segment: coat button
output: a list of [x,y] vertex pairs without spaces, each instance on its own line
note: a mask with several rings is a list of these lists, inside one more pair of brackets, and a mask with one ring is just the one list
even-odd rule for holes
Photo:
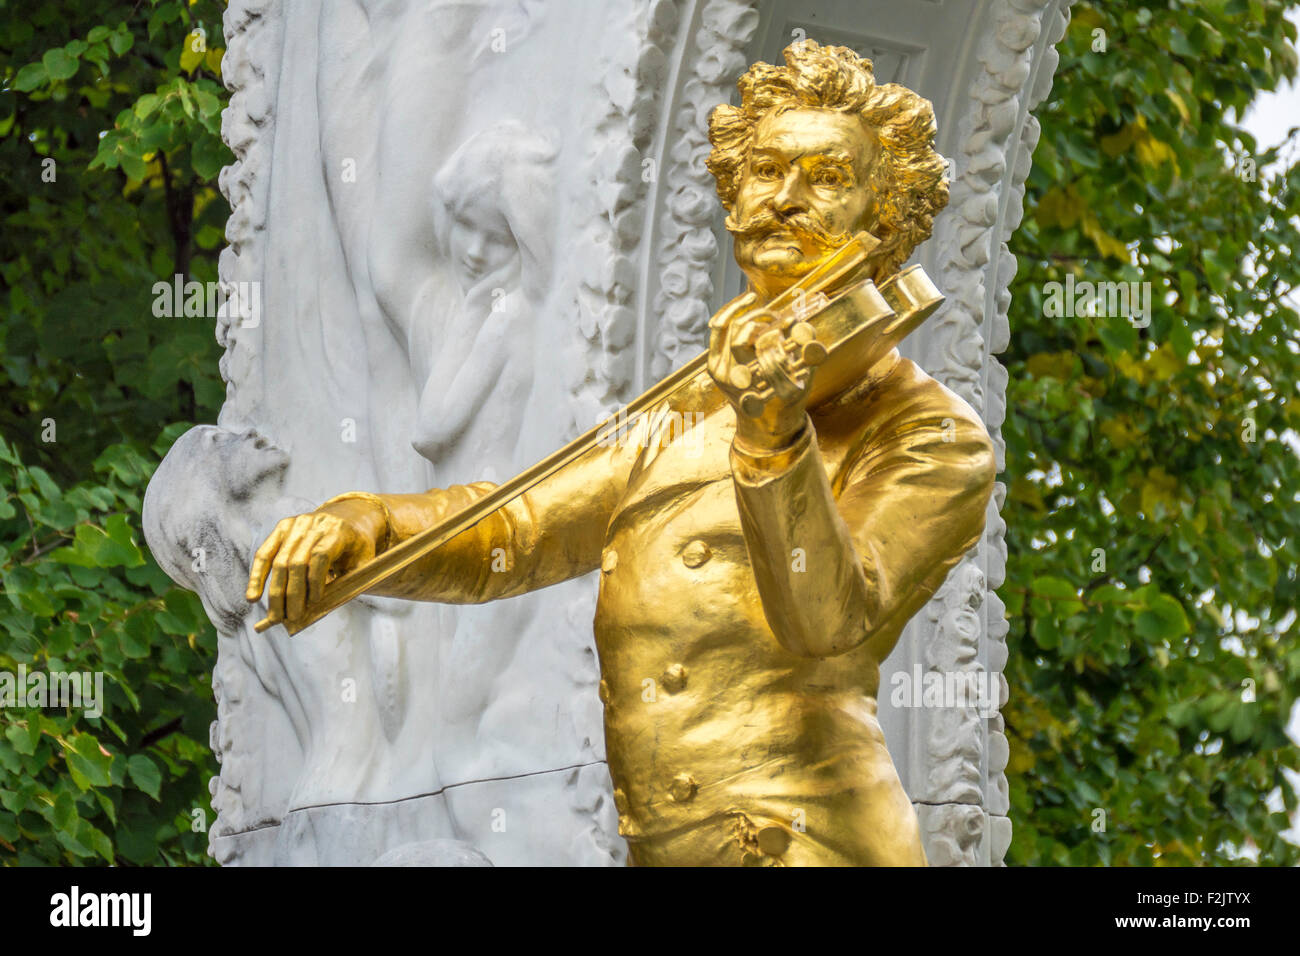
[[612,548],[606,548],[602,555],[601,568],[604,573],[608,574],[614,571],[618,563],[618,555],[616,550]]
[[766,855],[779,856],[789,847],[791,840],[791,834],[782,827],[774,826],[767,826],[759,831],[756,838],[760,848]]
[[690,774],[680,773],[671,780],[668,789],[669,795],[673,801],[680,803],[688,802],[695,796],[697,789],[696,781]]
[[690,542],[682,552],[682,560],[686,567],[694,569],[699,567],[706,563],[711,557],[711,549],[704,541],[697,539]]
[[674,663],[665,670],[660,681],[665,690],[672,694],[676,694],[685,688],[687,681],[687,670],[681,663]]

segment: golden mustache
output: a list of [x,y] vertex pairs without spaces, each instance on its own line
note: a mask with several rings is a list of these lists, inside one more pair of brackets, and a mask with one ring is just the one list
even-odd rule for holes
[[770,208],[763,208],[740,224],[731,215],[726,218],[724,225],[734,235],[747,238],[773,231],[774,227],[787,229],[792,232],[804,234],[826,248],[837,248],[847,242],[850,236],[846,233],[831,233],[817,216],[811,213],[804,212],[781,216]]

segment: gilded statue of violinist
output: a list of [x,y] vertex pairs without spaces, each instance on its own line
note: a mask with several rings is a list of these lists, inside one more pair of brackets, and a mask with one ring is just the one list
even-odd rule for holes
[[[749,290],[713,316],[707,366],[658,408],[697,434],[655,428],[666,416],[646,415],[626,440],[600,443],[371,590],[425,602],[478,603],[538,589],[600,568],[600,592],[594,628],[601,669],[608,760],[620,822],[634,865],[924,865],[918,822],[886,748],[876,716],[880,666],[904,627],[981,535],[996,469],[990,439],[974,410],[891,348],[818,394],[815,348],[803,370],[792,370],[809,332],[793,321],[768,327],[767,372],[781,385],[764,402],[753,401],[751,376],[760,318],[854,235],[868,234],[870,277],[880,282],[896,274],[948,200],[931,104],[902,86],[874,84],[870,63],[847,49],[804,41],[785,50],[785,67],[758,62],[740,79],[741,104],[718,106],[711,115],[709,161]],[[268,621],[294,627],[326,585],[494,490],[487,482],[410,494],[347,494],[279,525],[255,555],[247,596],[257,601],[267,583]],[[492,571],[492,556],[505,553],[506,571]]]

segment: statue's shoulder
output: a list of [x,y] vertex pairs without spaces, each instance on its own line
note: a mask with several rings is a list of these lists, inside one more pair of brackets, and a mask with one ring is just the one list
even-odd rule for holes
[[[964,400],[913,362],[894,353],[845,395],[813,412],[813,421],[821,446],[845,465],[864,456],[873,459],[903,449],[923,446],[933,452],[953,452],[960,456],[992,454],[992,444],[980,415]],[[927,434],[941,435],[941,445],[927,439]]]
[[833,401],[814,411],[814,421],[821,419],[839,424],[891,418],[899,426],[935,416],[956,418],[975,423],[981,423],[980,415],[963,399],[925,371],[912,360],[902,357],[895,349],[887,358],[876,364],[855,386]]

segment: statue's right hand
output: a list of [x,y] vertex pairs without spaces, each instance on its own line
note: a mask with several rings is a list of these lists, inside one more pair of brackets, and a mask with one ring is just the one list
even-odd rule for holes
[[309,602],[319,600],[327,581],[375,557],[379,535],[372,515],[364,502],[349,500],[329,503],[316,511],[282,519],[257,551],[250,571],[246,599],[251,602],[258,600],[266,586],[268,619],[270,623],[294,622],[303,617]]

